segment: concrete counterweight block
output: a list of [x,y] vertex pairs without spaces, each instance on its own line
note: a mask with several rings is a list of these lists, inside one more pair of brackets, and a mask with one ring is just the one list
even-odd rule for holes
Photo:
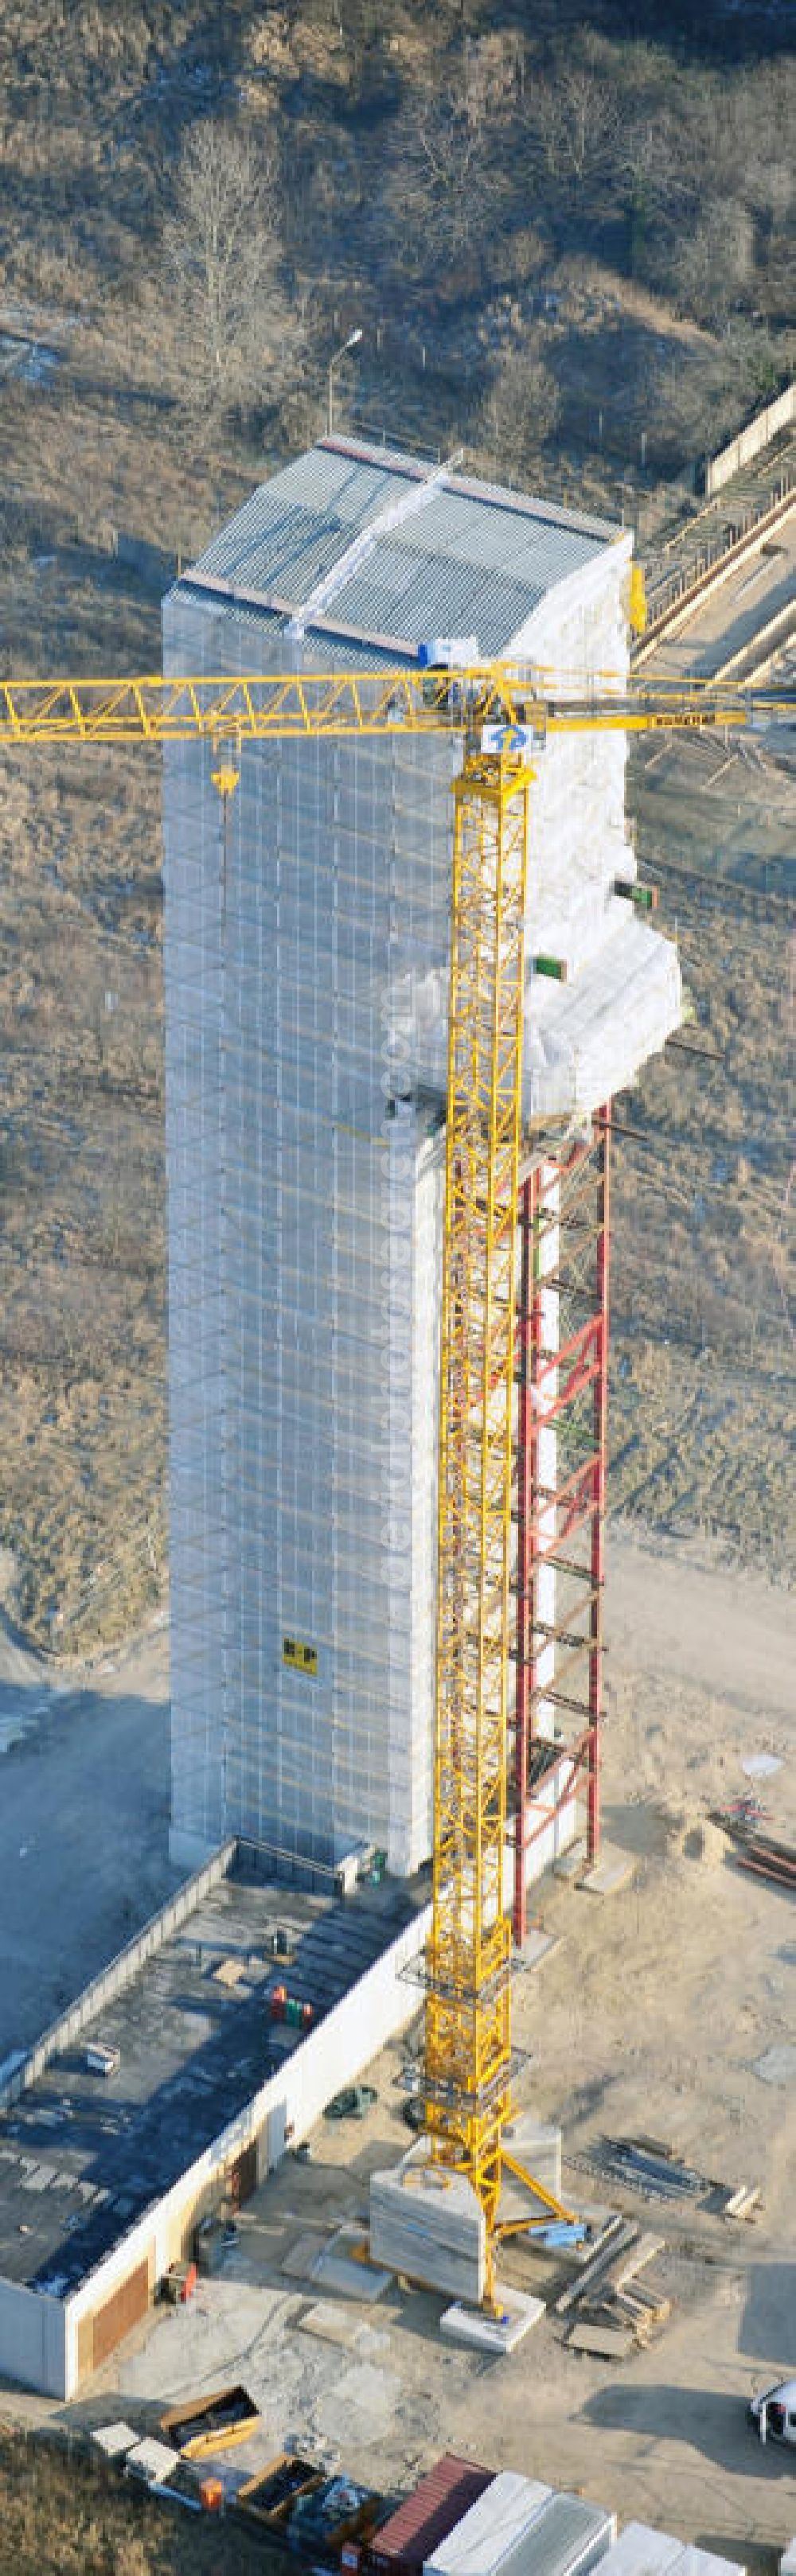
[[478,2305],[485,2295],[486,2235],[484,2214],[474,2190],[465,2177],[430,2164],[428,2140],[420,2140],[398,2167],[373,2173],[370,2189],[370,2260],[451,2297]]

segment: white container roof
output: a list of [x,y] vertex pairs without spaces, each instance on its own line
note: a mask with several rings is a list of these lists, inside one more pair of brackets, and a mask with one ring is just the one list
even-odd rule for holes
[[495,2477],[486,2493],[475,2503],[427,2563],[426,2576],[458,2576],[492,2576],[544,2510],[553,2492],[549,2485],[514,2472],[501,2472]]
[[496,2576],[499,2569],[503,2576],[582,2576],[602,2561],[615,2535],[615,2519],[606,2509],[513,2472],[502,2472],[430,2559],[424,2576]]
[[607,2510],[568,2493],[554,2493],[537,2520],[505,2563],[503,2576],[582,2576],[602,2562],[616,2532],[615,2518]]
[[628,2524],[601,2563],[600,2576],[746,2576],[746,2569],[715,2554],[683,2542],[673,2536],[636,2522]]

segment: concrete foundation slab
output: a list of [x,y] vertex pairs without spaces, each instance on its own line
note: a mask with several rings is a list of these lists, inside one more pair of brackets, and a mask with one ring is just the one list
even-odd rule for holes
[[543,1958],[555,1950],[560,1945],[558,1936],[544,1931],[540,1928],[532,1928],[528,1933],[520,1949],[513,1954],[512,1965],[514,1973],[536,1968]]
[[572,2327],[567,2338],[568,2348],[583,2352],[593,2357],[614,2360],[626,2359],[635,2347],[635,2337],[630,2329],[622,2327],[615,2328],[595,2322],[579,2323]]
[[445,2311],[441,2320],[441,2332],[447,2338],[484,2352],[504,2355],[513,2350],[545,2313],[544,2300],[496,2284],[495,2296],[501,2313],[493,2317],[484,2311],[458,2302]]
[[584,1891],[602,1896],[609,1895],[630,1884],[635,1875],[636,1867],[636,1856],[604,1844],[599,1861],[583,1874],[580,1884]]
[[370,2303],[379,2299],[392,2282],[393,2272],[375,2264],[369,2258],[369,2239],[366,2229],[343,2226],[315,2259],[312,2277],[322,2288],[359,2301]]
[[317,2266],[328,2246],[315,2234],[304,2233],[288,2249],[280,2265],[281,2272],[289,2279],[308,2280],[313,2277]]
[[398,2167],[378,2172],[371,2177],[370,2206],[370,2248],[372,2261],[425,2286],[478,2304],[483,2296],[485,2280],[486,2237],[484,2213],[467,2178],[430,2165],[427,2140],[420,2140]]
[[553,1864],[553,1873],[555,1877],[570,1880],[577,1878],[585,1866],[586,1858],[586,1847],[583,1839],[577,1839],[568,1849],[557,1857]]
[[128,2454],[125,2463],[125,2474],[140,2479],[148,2486],[157,2486],[174,2471],[178,2463],[178,2456],[173,2446],[162,2443],[153,2438],[146,2438],[136,2444]]
[[357,2350],[363,2329],[360,2321],[330,2300],[322,2300],[309,2309],[299,2320],[301,2331],[347,2350]]

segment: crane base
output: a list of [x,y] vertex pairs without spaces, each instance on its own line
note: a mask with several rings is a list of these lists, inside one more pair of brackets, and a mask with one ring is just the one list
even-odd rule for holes
[[483,2307],[475,2309],[459,2301],[444,2311],[441,2320],[441,2333],[449,2339],[487,2353],[505,2355],[512,2351],[545,2314],[545,2302],[540,2299],[496,2283],[494,2292],[495,2314]]

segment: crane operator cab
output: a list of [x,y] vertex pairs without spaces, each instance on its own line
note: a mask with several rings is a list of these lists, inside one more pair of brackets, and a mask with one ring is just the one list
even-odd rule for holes
[[761,2442],[772,2441],[796,2447],[796,2378],[776,2384],[764,2393],[751,2399],[747,2409],[747,2419],[754,2427]]

